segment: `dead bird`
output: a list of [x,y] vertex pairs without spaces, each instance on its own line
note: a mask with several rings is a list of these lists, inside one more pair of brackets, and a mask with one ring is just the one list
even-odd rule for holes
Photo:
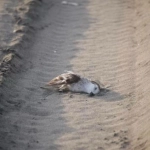
[[60,75],[54,78],[43,87],[41,88],[45,88],[47,89],[51,87],[52,87],[58,90],[59,91],[68,91],[82,93],[86,93],[90,95],[91,96],[98,95],[96,94],[100,93],[101,89],[100,85],[95,81],[91,81],[90,79],[83,77],[82,77],[79,75],[71,71],[67,71],[67,72]]

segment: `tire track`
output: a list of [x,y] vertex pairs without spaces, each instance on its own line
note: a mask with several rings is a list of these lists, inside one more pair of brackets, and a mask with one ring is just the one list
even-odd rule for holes
[[[64,99],[67,114],[65,114],[70,126],[76,130],[74,132],[67,134],[60,138],[60,141],[65,145],[66,141],[70,147],[68,148],[67,145],[64,149],[100,149],[107,150],[125,149],[129,149],[131,140],[130,135],[131,130],[130,125],[132,122],[132,114],[130,114],[130,106],[134,97],[135,83],[134,79],[135,77],[135,63],[136,55],[134,49],[132,46],[132,35],[134,31],[130,26],[132,23],[132,17],[133,10],[129,10],[127,6],[133,5],[133,3],[128,1],[123,3],[119,1],[102,1],[99,5],[99,1],[90,1],[87,7],[90,16],[93,21],[88,29],[84,34],[85,38],[78,42],[78,48],[82,50],[78,53],[76,58],[72,62],[74,70],[82,74],[83,70],[86,75],[92,78],[97,79],[105,83],[106,81],[112,85],[112,90],[107,96],[107,94],[101,97],[91,98],[86,98],[82,96],[74,96],[73,100],[68,104],[69,99]],[[68,136],[73,140],[68,141]]]

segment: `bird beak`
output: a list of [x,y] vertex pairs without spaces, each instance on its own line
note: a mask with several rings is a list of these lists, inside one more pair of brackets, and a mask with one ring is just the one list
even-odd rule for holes
[[91,92],[89,95],[91,97],[95,95]]

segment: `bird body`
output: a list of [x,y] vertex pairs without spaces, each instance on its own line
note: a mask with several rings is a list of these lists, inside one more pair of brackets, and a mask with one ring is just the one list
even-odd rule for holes
[[47,87],[53,87],[59,90],[60,91],[69,91],[83,93],[87,93],[93,95],[98,94],[100,92],[100,88],[99,84],[94,81],[89,80],[88,78],[82,77],[81,76],[70,71],[67,72],[62,74],[56,77],[46,84]]

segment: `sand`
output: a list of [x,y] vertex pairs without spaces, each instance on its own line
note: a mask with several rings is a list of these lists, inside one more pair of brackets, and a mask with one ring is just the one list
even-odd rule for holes
[[[26,30],[21,30],[21,34],[25,35],[26,38],[20,39],[20,30],[16,33],[19,40],[15,53],[11,52],[14,56],[11,61],[9,72],[1,87],[0,128],[0,149],[5,150],[102,150],[150,150],[150,131],[149,127],[150,123],[149,105],[150,75],[150,63],[149,58],[150,54],[149,49],[150,23],[149,25],[150,15],[149,9],[150,5],[148,0],[143,1],[133,0],[122,1],[118,0],[98,1],[100,0],[78,0],[62,2],[61,0],[44,0],[39,2],[38,6],[42,6],[36,12],[31,14],[35,4],[28,5],[33,7],[27,15],[31,15],[32,21],[29,26],[27,23],[23,29],[31,29],[26,32]],[[109,92],[104,93],[100,96],[89,97],[87,94],[60,93],[44,90],[40,88],[48,81],[66,70],[71,70],[92,79],[100,80],[105,86],[109,86]],[[20,29],[22,25],[18,24],[17,29]]]

